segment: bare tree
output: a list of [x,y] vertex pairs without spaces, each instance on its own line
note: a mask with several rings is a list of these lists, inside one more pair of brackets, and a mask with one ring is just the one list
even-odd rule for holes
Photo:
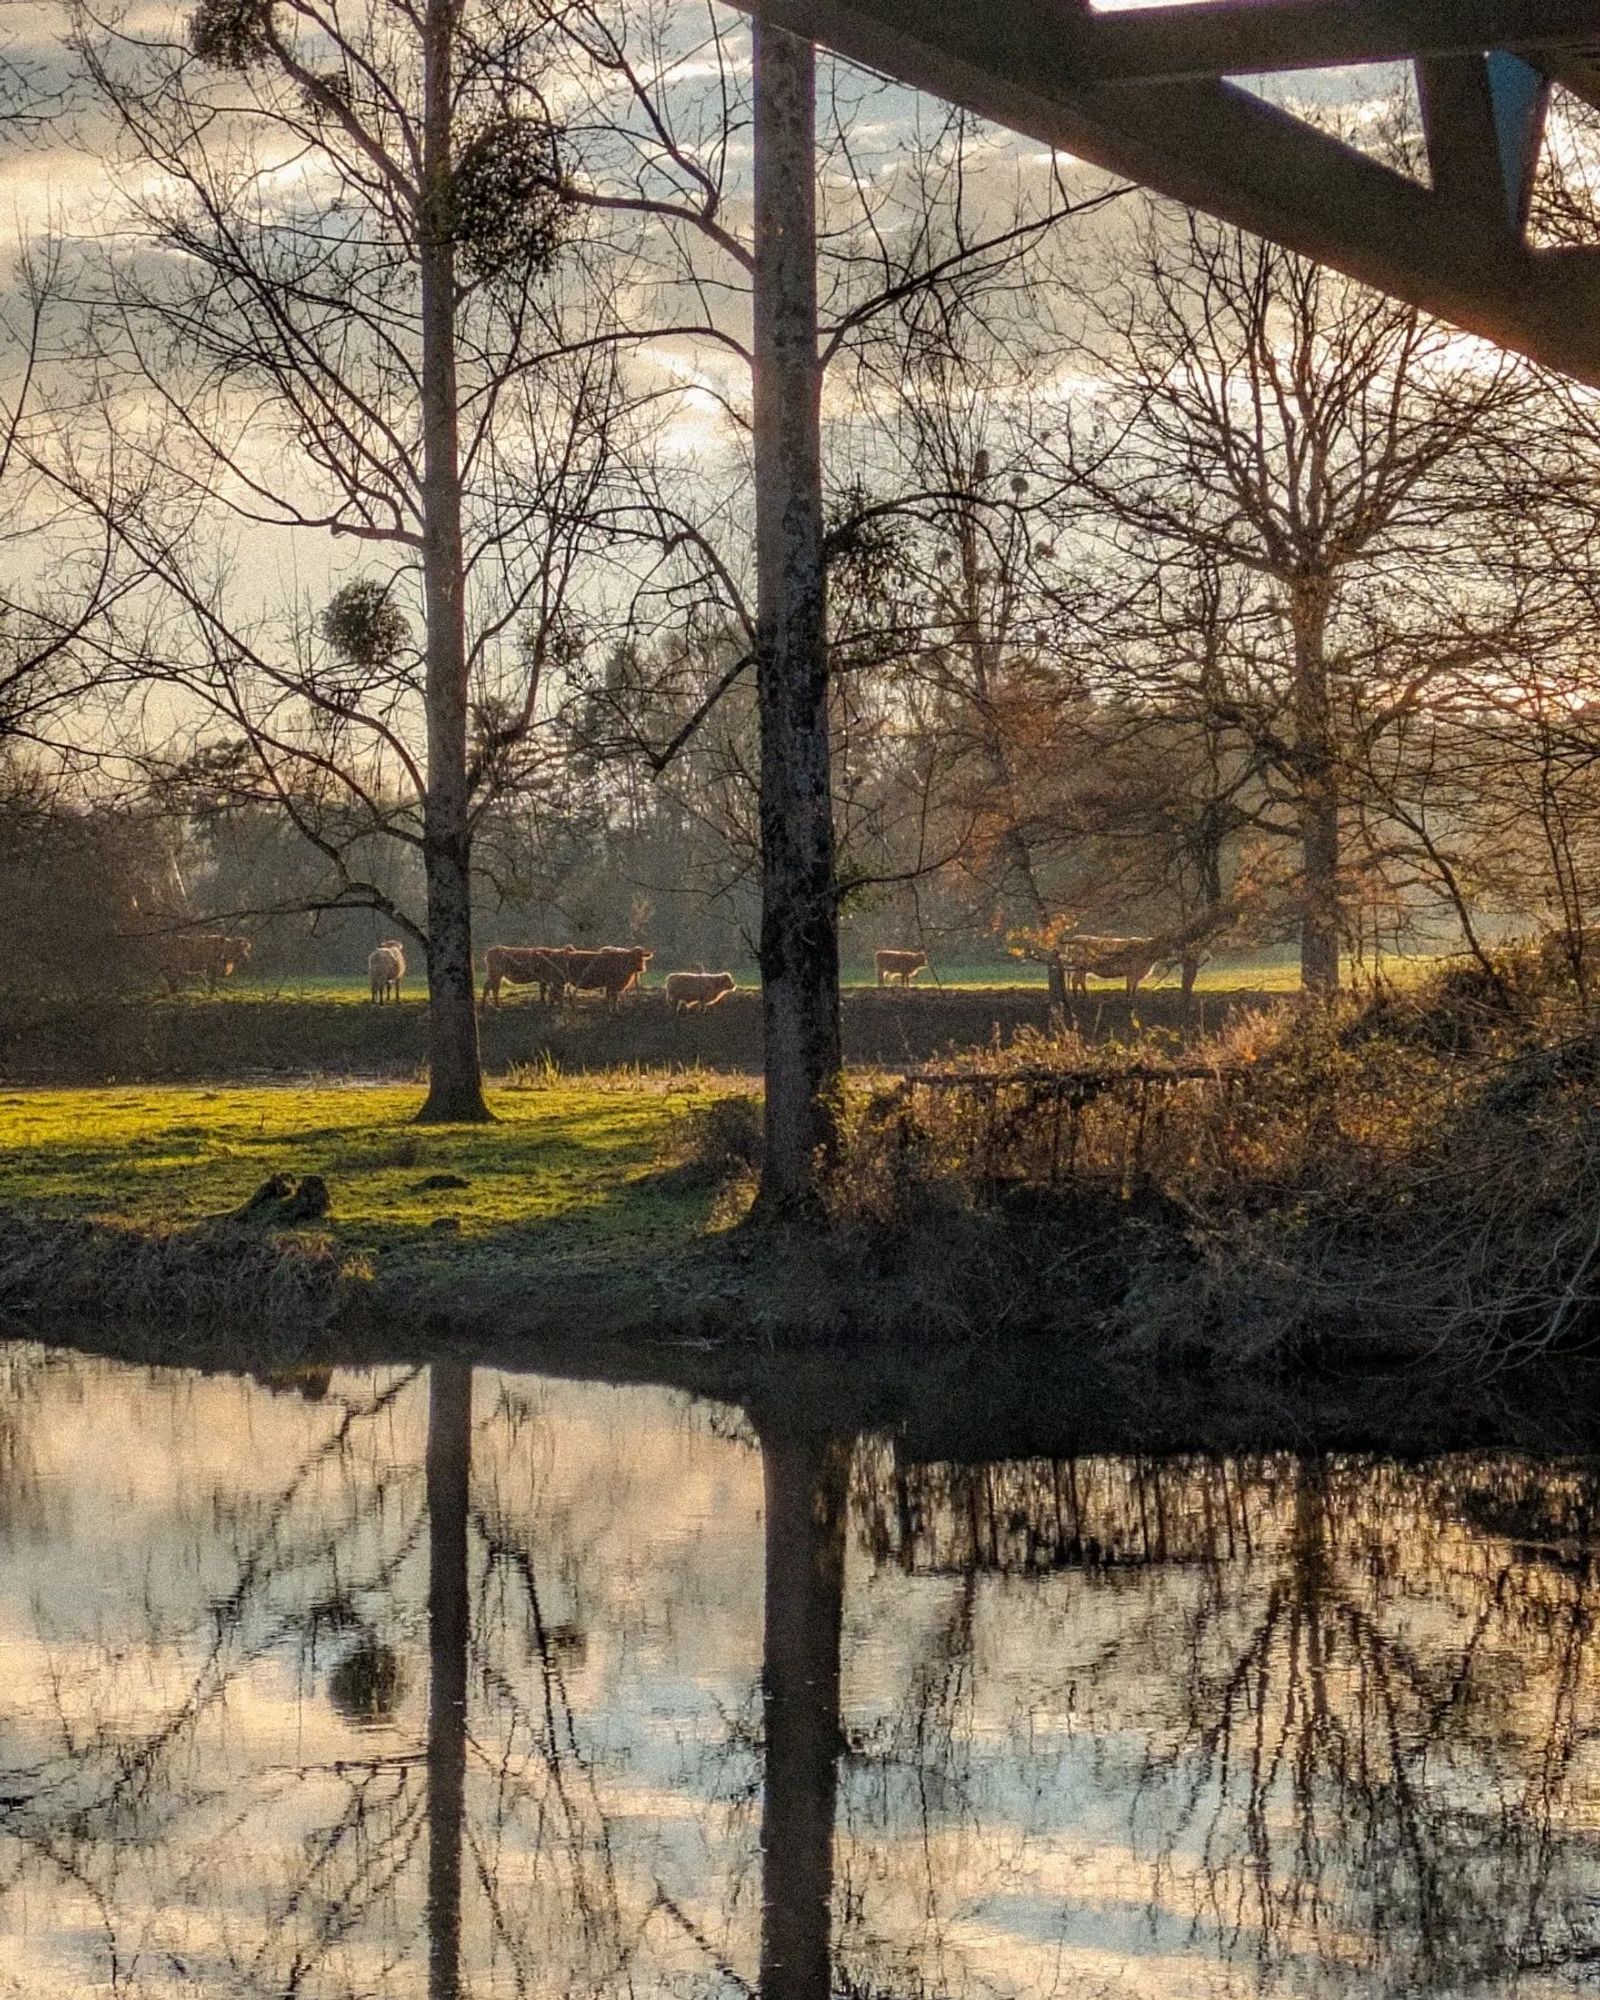
[[[1076,427],[1070,462],[1087,498],[1086,531],[1155,574],[1165,566],[1213,566],[1250,580],[1259,596],[1254,644],[1223,710],[1258,746],[1284,831],[1298,843],[1302,981],[1316,991],[1337,987],[1343,918],[1344,788],[1357,762],[1348,754],[1354,735],[1415,705],[1431,674],[1447,661],[1490,656],[1516,618],[1481,565],[1474,527],[1499,497],[1488,464],[1498,428],[1530,407],[1538,387],[1521,364],[1462,345],[1447,329],[1279,250],[1190,217],[1175,236],[1150,212],[1131,277],[1103,294],[1087,339],[1107,384],[1097,417]],[[1277,636],[1269,652],[1258,637],[1269,625]]]
[[[874,867],[838,864],[842,810],[827,736],[850,718],[839,675],[884,650],[852,617],[862,606],[840,592],[830,619],[827,583],[869,527],[909,497],[903,484],[870,480],[877,397],[905,346],[906,316],[918,298],[946,299],[957,284],[1021,293],[1026,256],[1076,204],[1059,178],[998,201],[970,170],[971,132],[953,116],[914,165],[908,155],[876,168],[852,127],[879,85],[831,63],[824,73],[825,132],[818,140],[814,70],[803,76],[774,32],[758,26],[753,82],[745,84],[716,10],[627,9],[587,0],[562,16],[573,54],[574,201],[634,225],[635,301],[648,282],[656,312],[616,329],[682,395],[735,428],[737,450],[696,462],[704,490],[663,479],[647,502],[664,558],[636,601],[642,629],[738,631],[745,640],[686,701],[696,730],[752,664],[757,665],[768,1130],[761,1207],[788,1213],[816,1207],[815,1167],[829,1146],[829,1101],[839,1064],[837,923],[840,900],[873,884]],[[755,238],[741,229],[737,139],[747,116],[755,121]],[[687,739],[675,729],[668,745],[640,745],[659,768]],[[750,512],[755,516],[756,613],[749,606]],[[742,308],[754,295],[753,357]],[[681,81],[688,71],[706,78],[696,91]],[[753,360],[753,409],[744,399]]]
[[[329,793],[419,848],[426,873],[426,919],[408,921],[428,952],[431,1078],[424,1119],[483,1119],[472,967],[471,862],[475,794],[533,726],[541,666],[579,539],[580,500],[609,452],[600,365],[562,379],[552,353],[569,351],[540,295],[565,226],[557,134],[533,83],[542,17],[433,0],[420,12],[393,0],[346,18],[300,0],[206,0],[181,46],[79,10],[77,41],[136,170],[114,252],[101,271],[93,359],[103,421],[98,451],[78,423],[56,473],[165,592],[166,623],[144,639],[146,668],[188,669],[218,712],[243,727],[262,782],[288,810]],[[301,549],[307,532],[354,540],[388,564],[337,594],[319,635],[300,614],[270,634],[241,605],[239,568],[275,529]],[[569,386],[583,405],[539,478],[540,422]],[[483,682],[507,656],[523,671],[513,696],[486,702]],[[340,897],[384,908],[377,884],[346,878]],[[218,521],[232,521],[236,544],[217,561]],[[301,815],[337,871],[341,848]],[[413,653],[406,604],[414,604],[422,638]]]

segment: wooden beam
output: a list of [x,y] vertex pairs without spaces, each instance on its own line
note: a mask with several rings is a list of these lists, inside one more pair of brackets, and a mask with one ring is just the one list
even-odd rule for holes
[[1485,337],[1600,387],[1600,253],[1536,253],[1503,236],[1490,256],[1475,214],[1231,84],[1216,82],[1094,89],[1072,67],[1083,15],[1033,0],[739,0],[739,4],[909,85],[947,98],[987,118],[1332,266]]
[[1248,74],[1401,60],[1420,55],[1480,54],[1491,48],[1529,49],[1600,42],[1600,0],[1243,0],[1208,0],[1208,4],[1161,6],[1079,16],[1081,74],[1101,82],[1135,83]]

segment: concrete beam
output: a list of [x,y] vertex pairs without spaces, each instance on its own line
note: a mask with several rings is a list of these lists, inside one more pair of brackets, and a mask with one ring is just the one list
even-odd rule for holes
[[[1337,268],[1490,340],[1600,387],[1600,251],[1533,252],[1507,231],[1486,245],[1481,205],[1431,191],[1232,84],[1214,81],[1107,87],[1087,82],[1081,64],[1083,11],[1033,0],[739,0],[739,4],[871,68],[959,104],[988,119]],[[1262,0],[1261,12],[1283,7],[1283,0]]]

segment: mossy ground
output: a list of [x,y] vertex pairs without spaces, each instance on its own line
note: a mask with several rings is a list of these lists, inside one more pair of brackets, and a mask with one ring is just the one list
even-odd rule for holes
[[[421,1096],[416,1086],[217,1087],[185,1086],[35,1090],[0,1095],[0,1205],[30,1219],[91,1217],[160,1230],[207,1221],[236,1207],[273,1173],[323,1176],[333,1204],[325,1226],[342,1252],[365,1259],[379,1278],[481,1276],[533,1264],[548,1279],[564,1270],[643,1262],[692,1244],[706,1228],[711,1197],[660,1166],[675,1122],[713,1092],[700,1078],[627,1075],[491,1090],[492,1126],[417,1127],[412,1121]],[[464,1187],[425,1187],[437,1174],[458,1176]]]

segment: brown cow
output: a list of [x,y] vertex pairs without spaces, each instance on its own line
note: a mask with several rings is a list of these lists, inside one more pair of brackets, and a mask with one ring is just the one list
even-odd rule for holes
[[390,997],[397,1005],[401,998],[401,985],[406,969],[403,944],[399,939],[384,940],[369,956],[368,965],[371,998],[374,1003],[381,1004]]
[[654,954],[647,948],[606,946],[591,950],[571,949],[567,952],[569,984],[579,992],[597,991],[605,994],[610,1011],[618,1011],[621,996],[636,985]]
[[574,954],[566,947],[520,947],[490,946],[485,953],[486,977],[482,1003],[500,1005],[500,985],[538,985],[541,1001],[547,1004],[560,1001],[571,982],[571,964]]
[[170,992],[175,993],[185,986],[203,982],[209,992],[215,992],[220,982],[250,960],[251,939],[213,934],[174,934],[159,940],[158,957],[162,976]]
[[911,980],[928,965],[926,955],[920,951],[882,949],[875,951],[875,966],[878,987],[898,980],[903,988],[909,987]]
[[1061,955],[1071,991],[1086,995],[1089,975],[1124,979],[1127,996],[1134,997],[1140,984],[1163,959],[1163,940],[1150,937],[1116,937],[1079,934],[1067,938],[1063,943]]
[[665,986],[666,998],[675,1013],[685,1011],[705,1011],[718,1004],[736,989],[736,982],[732,973],[724,971],[715,973],[680,971],[667,974]]

